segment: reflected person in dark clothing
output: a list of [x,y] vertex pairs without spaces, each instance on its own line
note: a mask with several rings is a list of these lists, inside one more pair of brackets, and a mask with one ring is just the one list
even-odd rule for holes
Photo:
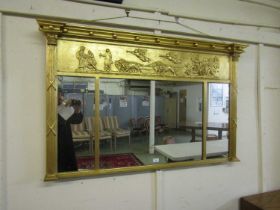
[[71,128],[71,124],[77,124],[81,123],[83,119],[83,115],[81,112],[81,102],[78,100],[69,100],[66,102],[63,101],[63,95],[59,90],[58,97],[58,137],[57,142],[58,140],[58,172],[76,171],[78,170],[77,165],[72,135]]

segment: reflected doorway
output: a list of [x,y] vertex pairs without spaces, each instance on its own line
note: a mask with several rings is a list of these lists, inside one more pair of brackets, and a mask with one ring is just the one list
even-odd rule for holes
[[177,128],[177,94],[174,94],[169,97],[165,98],[165,116],[164,114],[165,118],[164,120],[169,126],[169,128]]

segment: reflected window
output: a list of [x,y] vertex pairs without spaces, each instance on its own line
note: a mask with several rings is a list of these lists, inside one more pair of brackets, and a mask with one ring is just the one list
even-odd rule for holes
[[206,148],[207,158],[219,157],[228,155],[229,131],[229,84],[217,83],[210,83],[208,86],[208,114],[207,137],[207,146]]

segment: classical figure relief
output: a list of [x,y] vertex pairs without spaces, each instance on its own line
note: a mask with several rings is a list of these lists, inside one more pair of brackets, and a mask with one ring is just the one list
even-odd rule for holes
[[79,62],[78,66],[78,70],[84,71],[87,70],[96,70],[96,65],[97,63],[95,59],[94,55],[91,50],[88,50],[87,54],[86,52],[86,48],[83,46],[81,46],[79,50],[76,53],[76,58],[77,58]]
[[130,61],[126,61],[125,59],[120,59],[114,62],[114,63],[119,72],[137,73],[142,73],[141,68],[143,65],[139,63]]
[[89,49],[87,53],[86,52],[86,48],[83,46],[81,46],[79,50],[76,53],[76,58],[78,59],[79,63],[78,70],[84,71],[89,70],[96,70],[96,61],[94,57],[94,55]]
[[111,71],[111,68],[113,63],[112,58],[112,54],[110,50],[111,49],[107,49],[106,48],[105,53],[102,54],[101,52],[99,55],[100,57],[104,57],[104,70],[107,71]]
[[94,55],[91,50],[88,51],[87,64],[87,68],[96,70],[96,65],[97,63],[95,59]]
[[144,62],[149,62],[150,60],[151,59],[146,56],[147,50],[148,49],[144,49],[136,48],[138,49],[134,49],[133,51],[127,51],[127,52],[132,54],[134,55],[139,59]]
[[175,64],[179,64],[183,61],[179,58],[179,55],[177,53],[173,52],[169,52],[164,55],[160,55],[160,57],[162,57],[170,61]]
[[198,55],[193,55],[190,60],[192,62],[185,64],[185,71],[184,73],[189,76],[209,77],[215,77],[219,76],[216,74],[219,73],[219,69],[220,65],[219,63],[219,59],[217,56],[213,57],[205,58],[207,57],[202,58]]
[[81,70],[84,70],[86,67],[86,58],[87,56],[85,52],[85,47],[83,46],[82,45],[77,53],[76,51],[76,58],[77,58],[79,62],[79,66],[77,67]]
[[176,74],[175,69],[173,67],[166,64],[161,61],[156,61],[148,65],[145,66],[148,67],[152,67],[152,68],[155,72],[156,73],[161,75],[172,74],[174,77]]

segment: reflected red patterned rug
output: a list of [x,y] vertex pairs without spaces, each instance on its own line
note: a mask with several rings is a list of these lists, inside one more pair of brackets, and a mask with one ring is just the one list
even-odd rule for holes
[[[100,168],[116,168],[123,167],[136,166],[140,166],[144,164],[132,153],[122,153],[124,154],[119,154],[101,155],[100,158]],[[81,169],[93,169],[94,167],[94,157],[90,157],[86,156],[84,157],[78,157],[77,160],[78,168]]]

